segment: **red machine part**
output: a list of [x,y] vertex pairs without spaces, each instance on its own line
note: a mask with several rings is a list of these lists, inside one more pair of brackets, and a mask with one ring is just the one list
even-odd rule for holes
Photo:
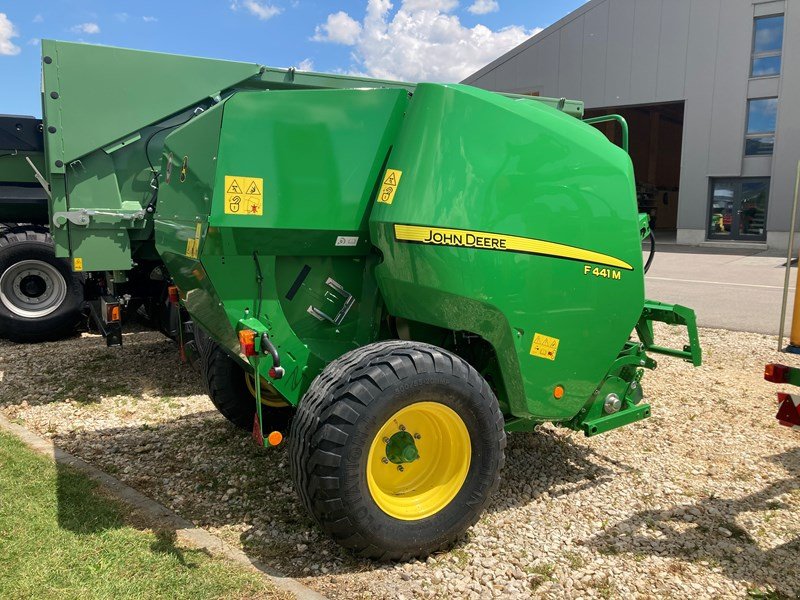
[[[798,429],[800,429],[800,395],[796,396],[787,393],[779,392],[777,395],[779,404],[779,408],[776,417],[782,425]],[[798,380],[798,375],[800,375],[800,369],[795,369],[785,365],[774,363],[765,365],[764,376],[765,380],[775,383],[788,383],[794,385],[799,385]]]
[[776,417],[783,426],[800,428],[800,398],[786,393],[778,393],[779,409]]

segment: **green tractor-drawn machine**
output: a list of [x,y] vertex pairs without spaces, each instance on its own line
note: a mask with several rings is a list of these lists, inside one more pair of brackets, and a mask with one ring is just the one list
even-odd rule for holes
[[[260,445],[277,445],[286,434],[292,474],[301,501],[324,531],[359,555],[387,559],[424,555],[450,544],[479,517],[499,479],[507,433],[531,431],[540,423],[552,422],[593,436],[650,416],[639,384],[644,370],[656,367],[652,352],[700,364],[701,354],[692,310],[645,299],[642,239],[650,234],[646,218],[637,213],[633,168],[628,154],[584,120],[581,102],[496,94],[462,85],[408,84],[44,40],[42,155],[10,148],[0,161],[25,159],[24,187],[39,179],[43,200],[0,202],[0,221],[10,224],[0,254],[3,320],[17,332],[38,320],[12,312],[63,296],[85,304],[111,342],[120,343],[120,320],[134,309],[142,310],[201,367],[211,399],[226,418],[252,432]],[[653,336],[654,321],[687,327],[688,344],[679,350],[658,346]],[[24,258],[32,243],[50,247],[51,257]],[[65,282],[55,297],[50,288],[59,273]]]

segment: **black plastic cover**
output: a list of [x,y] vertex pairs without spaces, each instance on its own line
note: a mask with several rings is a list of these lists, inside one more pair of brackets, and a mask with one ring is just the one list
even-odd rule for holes
[[0,115],[0,151],[25,151],[44,152],[42,121],[32,116]]

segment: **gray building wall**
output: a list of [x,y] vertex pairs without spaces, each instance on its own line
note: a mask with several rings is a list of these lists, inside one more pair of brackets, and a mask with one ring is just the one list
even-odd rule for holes
[[[589,109],[685,100],[678,221],[678,242],[697,243],[705,240],[709,203],[709,177],[771,176],[767,218],[767,243],[772,247],[786,247],[797,163],[800,158],[800,79],[800,0],[593,0],[466,79],[466,83],[491,90],[583,99]],[[785,16],[781,76],[758,79],[749,79],[754,17],[784,12]],[[744,157],[744,145],[748,98],[779,96],[775,149],[772,157]]]

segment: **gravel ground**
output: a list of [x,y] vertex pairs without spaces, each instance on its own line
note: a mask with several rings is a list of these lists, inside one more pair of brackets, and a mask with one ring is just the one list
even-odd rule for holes
[[[262,560],[332,598],[507,597],[629,598],[634,597],[716,598],[727,597],[797,598],[800,588],[800,435],[774,421],[776,386],[762,381],[763,363],[779,361],[800,367],[800,357],[776,354],[772,336],[701,329],[706,363],[699,370],[679,361],[661,356],[659,369],[644,376],[645,398],[653,404],[653,418],[594,438],[545,425],[537,433],[510,435],[503,481],[483,518],[454,549],[420,562],[385,565],[354,559],[317,531],[298,503],[291,486],[285,449],[261,450],[219,416],[203,393],[198,375],[179,362],[175,346],[156,333],[128,333],[123,349],[108,349],[101,338],[87,335],[55,344],[28,346],[0,342],[0,411],[73,453],[93,463]],[[684,343],[664,325],[656,330],[671,345]]]

